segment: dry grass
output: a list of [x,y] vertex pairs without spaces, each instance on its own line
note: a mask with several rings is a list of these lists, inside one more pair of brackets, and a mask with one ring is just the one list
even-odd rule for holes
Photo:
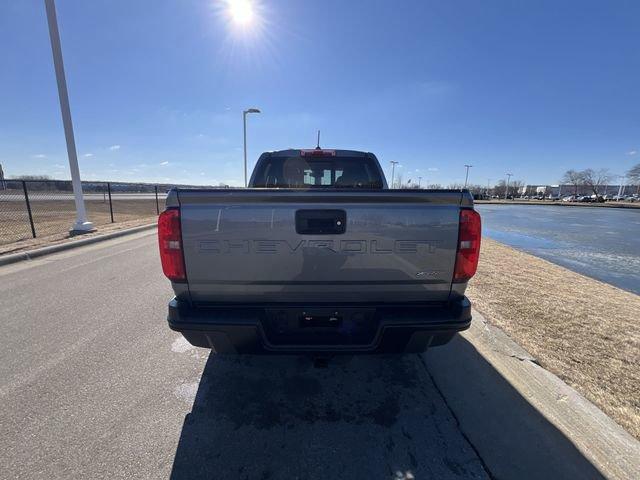
[[526,349],[546,368],[574,387],[637,438],[640,438],[640,340],[638,320],[640,315],[640,296],[573,272],[544,260],[488,239],[483,239],[480,264],[477,275],[470,284],[468,294],[475,306],[488,320],[504,330],[518,343]]

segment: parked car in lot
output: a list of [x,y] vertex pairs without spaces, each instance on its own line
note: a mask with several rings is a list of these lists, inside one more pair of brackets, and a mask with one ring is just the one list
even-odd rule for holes
[[639,200],[637,195],[614,195],[611,199],[617,202],[635,202]]
[[470,302],[464,295],[467,283],[477,270],[480,242],[480,219],[468,190],[389,190],[381,168],[374,154],[347,150],[302,149],[262,153],[253,172],[248,189],[171,189],[158,226],[160,253],[164,274],[170,279],[176,297],[169,303],[168,326],[182,333],[193,345],[213,348],[220,353],[301,353],[328,354],[343,353],[418,352],[448,342],[456,332],[468,328],[471,319]]

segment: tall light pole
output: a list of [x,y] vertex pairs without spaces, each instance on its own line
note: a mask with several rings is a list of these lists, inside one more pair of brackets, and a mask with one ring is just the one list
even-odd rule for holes
[[625,176],[621,175],[618,176],[620,183],[618,193],[618,200],[620,200],[620,197],[623,195],[626,188],[625,181]]
[[473,165],[471,165],[465,164],[466,171],[464,187],[465,189],[467,186],[468,179],[469,169],[473,167]]
[[59,33],[57,22],[54,0],[45,0],[45,5],[53,59],[65,136],[76,209],[76,221],[72,228],[72,232],[81,233],[94,230],[93,224],[87,219],[82,189],[70,109]]
[[244,153],[244,183],[245,189],[248,185],[247,180],[247,124],[246,120],[247,114],[253,113],[257,114],[262,112],[256,108],[250,108],[243,111],[243,121]]
[[508,190],[511,176],[513,176],[513,174],[511,173],[506,173],[507,177],[506,187],[505,192],[505,201],[507,198],[508,194]]
[[491,179],[489,179],[491,178],[487,179],[487,188],[486,193],[488,197],[489,195],[490,187],[490,183]]
[[418,188],[421,188],[421,183],[422,177],[420,176],[418,177],[419,181],[418,184]]
[[392,190],[394,187],[395,169],[396,164],[400,163],[397,161],[390,161],[390,162],[392,165],[392,173],[391,186]]

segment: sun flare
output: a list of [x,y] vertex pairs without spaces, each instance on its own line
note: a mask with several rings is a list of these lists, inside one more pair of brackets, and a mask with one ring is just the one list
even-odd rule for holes
[[241,25],[247,25],[251,23],[254,17],[254,9],[251,0],[227,0],[227,5],[228,13],[234,23]]

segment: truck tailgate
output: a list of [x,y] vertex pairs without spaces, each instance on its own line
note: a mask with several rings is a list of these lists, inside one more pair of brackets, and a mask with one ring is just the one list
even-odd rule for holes
[[460,192],[404,191],[317,191],[250,189],[246,190],[179,190],[184,254],[189,290],[193,303],[298,303],[302,304],[371,303],[375,304],[444,301],[449,298],[456,253],[460,204],[464,197]]

